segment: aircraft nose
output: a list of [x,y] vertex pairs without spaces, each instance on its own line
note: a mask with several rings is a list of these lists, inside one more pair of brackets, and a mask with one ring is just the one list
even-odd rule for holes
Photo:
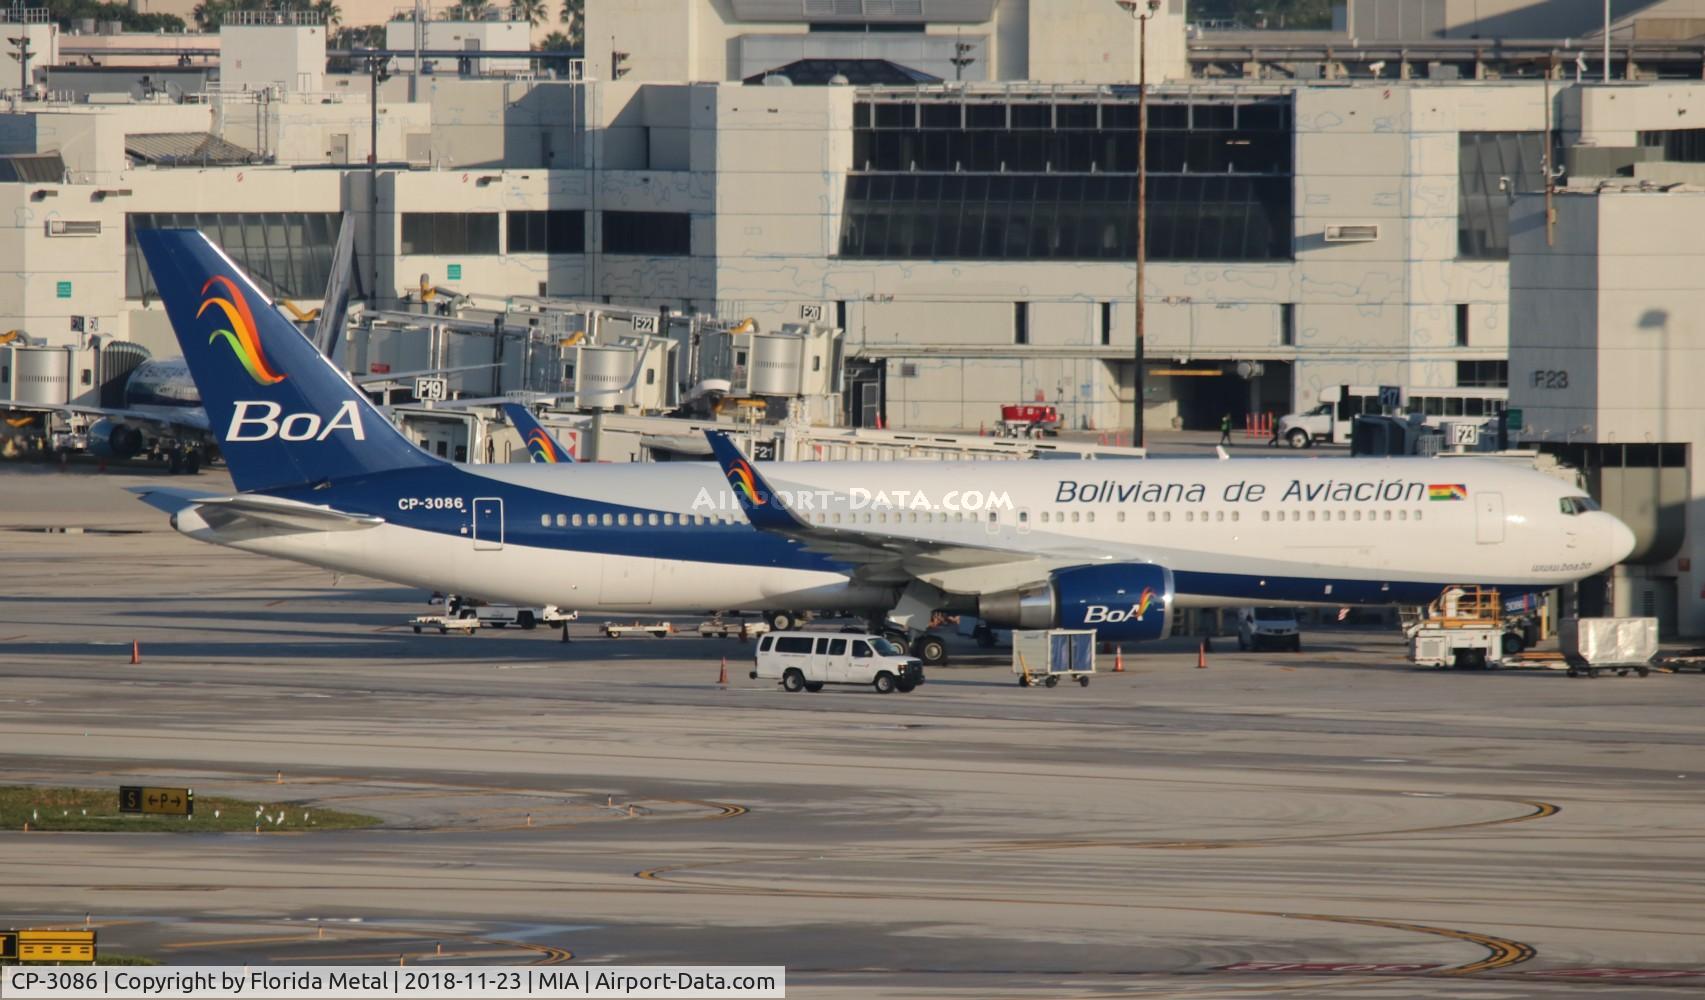
[[1607,550],[1608,566],[1618,565],[1631,554],[1636,544],[1635,535],[1627,525],[1614,515],[1604,514],[1608,521],[1607,542]]

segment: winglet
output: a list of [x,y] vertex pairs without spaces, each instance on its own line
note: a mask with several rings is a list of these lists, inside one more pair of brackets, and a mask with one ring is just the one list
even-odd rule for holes
[[534,462],[570,464],[574,462],[573,457],[536,419],[527,408],[515,403],[504,403],[499,406],[511,424],[521,436]]
[[786,507],[784,496],[771,489],[733,442],[722,432],[708,430],[704,432],[716,458],[743,510],[754,527],[762,530],[803,528],[804,523]]

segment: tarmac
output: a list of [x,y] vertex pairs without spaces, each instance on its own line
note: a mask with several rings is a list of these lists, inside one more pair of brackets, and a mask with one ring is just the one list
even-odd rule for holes
[[172,479],[154,472],[0,468],[0,549],[9,595],[0,606],[0,785],[177,785],[294,808],[340,808],[380,816],[378,829],[302,834],[0,834],[0,926],[95,926],[102,950],[182,964],[785,964],[790,996],[1522,997],[1539,995],[1670,996],[1704,987],[1705,676],[1569,679],[1557,670],[1453,672],[1409,668],[1394,631],[1326,628],[1306,634],[1302,653],[1241,653],[1223,639],[1198,670],[1193,639],[1124,648],[1123,674],[1104,656],[1089,687],[1019,688],[1004,652],[953,644],[954,661],[909,695],[846,689],[794,695],[747,677],[752,647],[730,640],[596,637],[600,617],[583,617],[566,644],[548,630],[414,635],[405,621],[429,610],[423,592],[195,544],[121,488]]

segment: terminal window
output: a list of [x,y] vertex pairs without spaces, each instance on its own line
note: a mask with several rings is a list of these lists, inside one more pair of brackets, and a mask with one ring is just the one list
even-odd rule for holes
[[1539,132],[1462,132],[1459,137],[1459,257],[1473,259],[1507,259],[1509,254],[1509,209],[1515,194],[1544,190],[1544,134]]
[[[854,108],[854,172],[849,175],[841,241],[841,256],[925,259],[1129,259],[1135,255],[1137,112],[1135,102],[956,102],[860,102]],[[1148,150],[1148,255],[1156,260],[1263,260],[1291,258],[1293,170],[1291,107],[1288,99],[1241,103],[1151,105]]]
[[687,213],[620,211],[604,211],[602,215],[602,248],[605,253],[646,255],[653,256],[688,255],[691,251],[691,216]]
[[510,211],[506,213],[507,235],[507,253],[522,253],[578,254],[584,252],[584,212],[577,210],[550,210],[546,211]]
[[158,295],[151,273],[135,242],[137,229],[166,228],[198,228],[248,273],[265,293],[274,298],[322,298],[329,279],[334,245],[342,219],[341,213],[127,213],[126,218],[126,297],[134,300]]
[[474,255],[499,253],[498,213],[402,213],[402,253],[406,255]]
[[1456,375],[1458,387],[1491,388],[1505,388],[1508,384],[1508,360],[1485,360],[1481,361],[1456,361]]

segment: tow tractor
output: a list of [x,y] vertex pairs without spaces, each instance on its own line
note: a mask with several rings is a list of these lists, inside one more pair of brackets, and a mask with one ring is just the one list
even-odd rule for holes
[[1418,666],[1494,669],[1523,650],[1532,620],[1530,612],[1510,614],[1498,590],[1473,586],[1455,586],[1445,589],[1438,598],[1424,608],[1406,609],[1403,614],[1403,631],[1409,642],[1409,659]]

